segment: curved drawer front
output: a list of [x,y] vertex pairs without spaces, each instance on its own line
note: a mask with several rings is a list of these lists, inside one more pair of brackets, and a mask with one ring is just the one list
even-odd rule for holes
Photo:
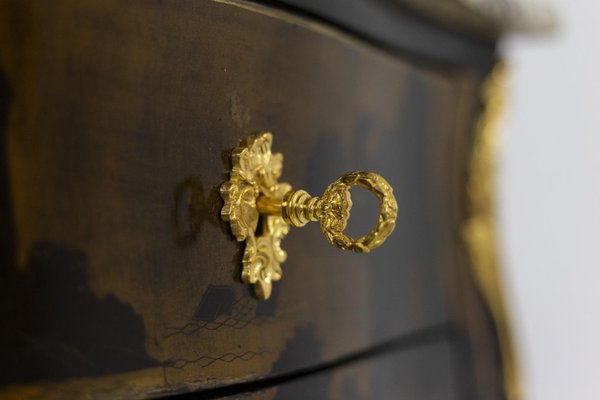
[[[457,232],[451,217],[461,185],[466,137],[474,118],[479,77],[473,74],[427,70],[318,24],[247,3],[181,1],[171,2],[62,1],[51,7],[32,1],[3,2],[1,43],[5,121],[1,121],[7,181],[3,197],[8,224],[4,229],[1,291],[10,301],[3,302],[2,353],[8,357],[1,379],[7,393],[112,393],[112,397],[156,395],[222,385],[291,371],[313,365],[407,334],[446,323],[444,274],[453,264]],[[345,171],[361,169],[380,172],[393,186],[399,209],[396,229],[385,244],[368,255],[344,253],[326,243],[316,225],[295,231],[285,241],[288,258],[270,300],[259,302],[239,279],[242,248],[220,217],[219,189],[230,167],[229,152],[247,134],[265,129],[274,133],[273,149],[286,155],[282,179],[317,194]],[[358,213],[355,229],[373,226],[375,215]]]

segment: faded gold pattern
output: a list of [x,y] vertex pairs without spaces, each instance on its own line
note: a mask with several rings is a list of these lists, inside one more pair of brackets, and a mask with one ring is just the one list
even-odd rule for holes
[[[300,227],[311,221],[319,221],[321,229],[328,241],[342,250],[350,250],[361,253],[367,253],[381,245],[394,229],[398,209],[392,188],[386,180],[376,173],[361,171],[346,173],[327,188],[322,199],[310,196],[305,190],[292,191],[290,184],[277,182],[282,172],[283,154],[271,152],[272,133],[263,132],[249,137],[233,150],[230,179],[221,186],[221,195],[225,203],[221,211],[222,219],[229,222],[233,233],[237,240],[246,242],[243,259],[242,281],[253,285],[258,299],[269,299],[273,282],[281,279],[282,274],[281,265],[287,258],[287,254],[281,247],[281,241],[288,234],[290,225]],[[354,239],[343,233],[350,215],[352,204],[349,190],[354,185],[362,186],[376,195],[381,201],[377,226],[367,235]],[[261,236],[255,236],[260,216],[263,220]]]

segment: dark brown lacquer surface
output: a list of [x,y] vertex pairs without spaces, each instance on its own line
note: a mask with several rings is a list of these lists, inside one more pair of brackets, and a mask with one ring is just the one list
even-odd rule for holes
[[[295,379],[273,386],[242,395],[235,395],[216,397],[221,399],[268,400],[344,399],[351,400],[379,399],[383,400],[404,399],[435,400],[465,400],[460,395],[456,384],[453,348],[446,343],[434,343],[397,352],[388,352],[379,356],[369,358]],[[191,400],[195,397],[190,395],[181,397]]]
[[[478,75],[465,69],[426,69],[379,50],[333,29],[250,3],[195,1],[58,1],[51,3],[16,0],[0,3],[0,90],[1,210],[0,353],[2,357],[0,398],[43,398],[106,396],[111,399],[153,397],[272,377],[317,365],[420,330],[447,324],[450,316],[445,279],[458,261],[454,254],[458,241],[455,207],[467,140],[477,109]],[[266,129],[274,133],[274,150],[285,154],[283,180],[317,194],[338,176],[350,170],[370,170],[382,174],[393,187],[400,207],[396,230],[384,245],[368,255],[343,252],[327,244],[316,225],[294,230],[283,244],[289,255],[270,301],[258,302],[239,278],[242,248],[218,216],[222,202],[217,192],[230,167],[229,152],[247,134]],[[352,222],[359,234],[374,225],[375,213],[357,212]]]

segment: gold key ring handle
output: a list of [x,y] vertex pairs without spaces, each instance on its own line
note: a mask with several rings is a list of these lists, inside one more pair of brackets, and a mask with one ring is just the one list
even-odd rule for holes
[[[367,253],[382,244],[394,229],[397,215],[397,204],[391,187],[385,179],[376,173],[361,171],[353,171],[345,174],[330,185],[325,191],[322,198],[313,197],[303,190],[289,191],[284,195],[282,200],[270,199],[266,197],[259,197],[257,204],[258,211],[262,214],[273,215],[281,215],[286,223],[293,226],[300,227],[311,221],[319,221],[321,229],[329,242],[343,250],[350,250],[361,253]],[[374,193],[380,201],[378,221],[376,227],[368,234],[357,239],[352,238],[343,232],[349,220],[352,203],[349,190],[353,186],[361,186]]]
[[[322,231],[330,243],[343,250],[350,250],[361,253],[367,253],[382,244],[394,229],[397,216],[397,204],[391,187],[385,179],[376,173],[360,171],[356,171],[345,174],[327,188],[321,200],[321,205],[318,209],[317,213]],[[380,200],[379,214],[376,227],[370,233],[357,239],[352,238],[343,232],[346,226],[349,217],[352,204],[349,191],[352,186],[360,186],[369,190]]]
[[[247,136],[231,153],[232,168],[229,173],[229,179],[220,186],[220,193],[224,202],[221,211],[221,219],[228,222],[236,240],[245,242],[242,264],[241,278],[243,282],[254,285],[257,298],[269,299],[273,283],[282,277],[281,265],[288,257],[281,245],[291,226],[301,227],[311,221],[319,221],[322,231],[330,243],[344,250],[366,253],[381,245],[394,229],[398,210],[391,186],[383,177],[373,172],[356,171],[345,174],[328,187],[321,198],[311,196],[304,190],[291,190],[291,185],[279,181],[283,165],[283,154],[271,152],[273,135],[267,131]],[[374,193],[380,201],[378,223],[370,233],[357,239],[352,238],[344,233],[350,214],[352,203],[349,190],[354,186],[361,186]]]

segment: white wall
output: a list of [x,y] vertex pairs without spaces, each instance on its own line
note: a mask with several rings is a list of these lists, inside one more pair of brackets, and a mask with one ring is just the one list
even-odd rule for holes
[[553,37],[542,39],[508,38],[503,49],[512,71],[512,81],[509,87],[509,106],[505,128],[504,152],[501,157],[500,186],[500,224],[507,288],[523,367],[525,387],[530,400],[567,400],[600,399],[600,0],[554,0],[561,27]]

